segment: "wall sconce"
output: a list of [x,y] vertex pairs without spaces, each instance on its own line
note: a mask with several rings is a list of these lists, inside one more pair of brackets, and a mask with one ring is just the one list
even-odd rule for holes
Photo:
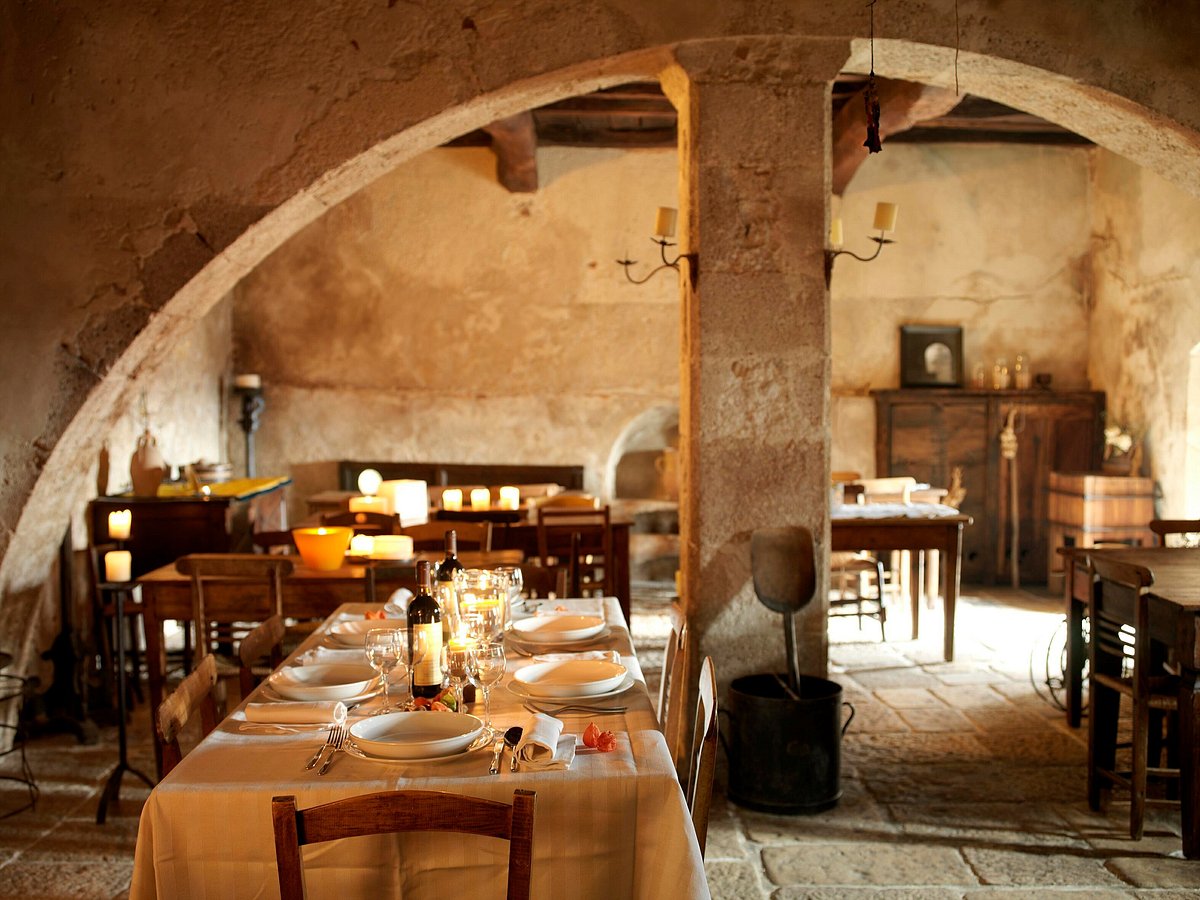
[[834,261],[837,256],[845,254],[863,262],[868,262],[877,258],[885,245],[896,242],[883,236],[895,230],[899,204],[879,201],[876,205],[873,227],[879,232],[879,236],[868,236],[878,245],[874,253],[869,256],[861,256],[848,250],[842,249],[843,237],[842,220],[836,217],[831,223],[829,242],[832,248],[825,250],[825,271],[827,288],[829,285]]
[[630,274],[630,267],[638,262],[627,258],[616,262],[622,265],[627,279],[634,284],[643,284],[663,269],[672,268],[678,271],[680,259],[688,260],[691,281],[694,286],[699,282],[698,253],[678,254],[671,261],[666,257],[667,248],[677,246],[666,239],[675,235],[677,209],[660,206],[657,211],[653,242],[659,245],[662,263],[650,271],[644,278],[636,279]]
[[245,434],[246,466],[246,477],[253,478],[256,474],[254,435],[259,426],[262,413],[265,408],[261,377],[256,374],[237,374],[234,379],[234,392],[240,396],[242,401],[242,410],[239,422]]

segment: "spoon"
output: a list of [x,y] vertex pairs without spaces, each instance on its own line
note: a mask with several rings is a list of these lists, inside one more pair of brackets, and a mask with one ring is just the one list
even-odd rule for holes
[[504,736],[504,743],[509,749],[511,754],[510,761],[510,772],[515,772],[517,767],[516,747],[523,735],[523,728],[520,726],[512,726],[505,731]]

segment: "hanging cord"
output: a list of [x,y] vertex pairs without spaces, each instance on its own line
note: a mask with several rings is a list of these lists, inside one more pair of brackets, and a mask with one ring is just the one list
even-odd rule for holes
[[959,0],[955,0],[955,30],[956,34],[955,45],[954,68],[955,80],[955,90],[956,96],[960,95],[959,80],[959,72],[958,67],[961,38],[959,12]]
[[870,59],[870,68],[867,87],[864,93],[864,100],[867,125],[867,134],[863,146],[867,147],[869,153],[876,153],[882,150],[880,131],[880,118],[881,112],[875,78],[874,65],[874,7],[877,0],[869,0],[868,7],[870,11],[870,32],[869,37]]

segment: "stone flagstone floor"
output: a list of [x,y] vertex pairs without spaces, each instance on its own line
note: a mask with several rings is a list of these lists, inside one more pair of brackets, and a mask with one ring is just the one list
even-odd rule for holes
[[[843,741],[842,799],[834,810],[811,816],[775,816],[747,811],[727,802],[721,792],[725,762],[722,755],[708,843],[707,873],[714,897],[754,900],[956,898],[1200,898],[1200,863],[1180,860],[1177,814],[1153,810],[1145,840],[1131,843],[1127,835],[1128,805],[1115,802],[1107,818],[1088,811],[1084,791],[1085,733],[1067,728],[1063,714],[1043,699],[1030,681],[1031,655],[1044,680],[1045,657],[1061,621],[1059,598],[1027,591],[975,589],[959,606],[956,662],[940,662],[941,620],[936,610],[923,612],[921,641],[907,641],[908,624],[898,609],[889,623],[890,642],[880,643],[877,623],[866,619],[861,633],[849,617],[831,625],[831,674],[858,711]],[[129,776],[105,827],[94,823],[98,793],[115,758],[116,729],[107,727],[97,745],[81,746],[67,734],[40,738],[30,745],[30,761],[43,791],[37,808],[0,821],[0,898],[112,898],[127,894],[139,811],[148,791]],[[634,637],[654,692],[669,620],[665,608],[649,597],[635,604]],[[152,771],[148,717],[141,706],[135,711],[130,753],[135,766]],[[0,813],[16,805],[19,795],[0,781]]]

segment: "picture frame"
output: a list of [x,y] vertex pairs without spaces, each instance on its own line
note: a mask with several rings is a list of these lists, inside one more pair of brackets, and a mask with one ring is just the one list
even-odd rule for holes
[[942,387],[961,388],[963,384],[963,369],[962,344],[963,330],[961,326],[903,325],[900,329],[901,386],[905,388],[916,387]]

